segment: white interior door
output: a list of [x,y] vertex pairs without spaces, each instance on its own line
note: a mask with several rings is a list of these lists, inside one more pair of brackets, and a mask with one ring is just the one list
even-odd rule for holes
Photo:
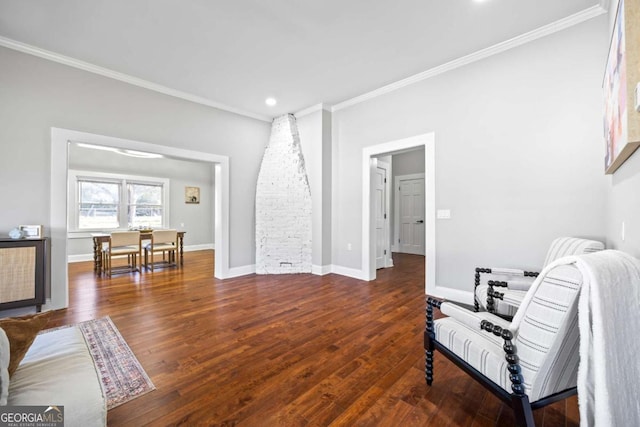
[[378,161],[374,173],[374,204],[375,210],[374,214],[376,234],[375,236],[376,246],[376,269],[385,268],[387,265],[387,258],[390,254],[388,217],[387,210],[387,177],[389,166],[386,162]]
[[424,222],[425,218],[425,197],[424,193],[425,183],[424,178],[414,178],[412,179],[401,179],[399,182],[399,237],[398,247],[400,252],[414,254],[425,255],[425,226]]

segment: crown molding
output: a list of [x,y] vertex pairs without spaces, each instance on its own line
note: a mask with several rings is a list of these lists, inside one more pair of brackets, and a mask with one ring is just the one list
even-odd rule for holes
[[192,102],[236,114],[267,122],[271,122],[272,118],[232,107],[192,94],[174,89],[145,80],[70,57],[0,36],[0,46],[55,62],[113,79],[160,93]]
[[607,10],[600,5],[596,5],[582,11],[521,35],[446,63],[377,89],[334,105],[330,110],[334,112],[380,96],[466,65],[470,64],[538,39],[563,30],[607,13]]
[[300,118],[318,111],[324,110],[330,112],[331,112],[331,106],[327,104],[323,103],[318,103],[320,104],[313,105],[297,112],[293,114],[296,118]]

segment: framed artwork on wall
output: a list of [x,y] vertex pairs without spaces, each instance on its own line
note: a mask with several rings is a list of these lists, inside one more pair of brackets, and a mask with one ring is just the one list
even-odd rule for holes
[[190,204],[199,204],[200,202],[200,188],[198,187],[185,187],[185,203]]
[[634,107],[634,83],[638,77],[638,66],[640,62],[640,58],[637,53],[640,45],[636,39],[639,30],[640,24],[633,20],[636,12],[632,9],[640,0],[619,0],[617,7],[603,82],[604,108],[603,127],[606,150],[605,155],[605,173],[613,174],[640,145],[640,118]]
[[628,137],[627,133],[626,74],[624,20],[624,0],[620,0],[613,30],[603,84],[605,104],[604,115],[604,135],[606,143],[605,168],[608,171],[620,153]]

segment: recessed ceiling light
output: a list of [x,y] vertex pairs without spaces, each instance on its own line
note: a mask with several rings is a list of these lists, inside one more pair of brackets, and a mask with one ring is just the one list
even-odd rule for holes
[[265,100],[266,105],[271,106],[275,106],[277,104],[277,100],[274,98],[270,97]]

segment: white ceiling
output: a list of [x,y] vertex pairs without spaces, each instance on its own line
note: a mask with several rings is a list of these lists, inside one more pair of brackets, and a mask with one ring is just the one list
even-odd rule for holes
[[[230,108],[267,118],[304,109],[317,104],[334,105],[502,42],[599,5],[602,0],[432,0],[133,0],[0,0],[0,36],[6,41],[17,41],[196,96]],[[279,101],[275,107],[266,106],[264,100],[271,95]]]

